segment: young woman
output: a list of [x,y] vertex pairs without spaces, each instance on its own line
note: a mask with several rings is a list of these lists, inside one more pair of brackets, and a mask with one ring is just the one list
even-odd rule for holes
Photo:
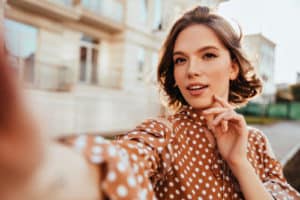
[[[234,108],[245,103],[260,93],[262,86],[250,63],[244,56],[240,45],[242,36],[237,35],[227,21],[218,15],[211,13],[207,7],[197,7],[183,15],[173,26],[164,44],[161,58],[158,68],[158,81],[169,107],[175,113],[165,118],[156,118],[147,120],[139,125],[134,129],[112,141],[108,141],[99,136],[89,135],[83,135],[61,139],[60,144],[52,143],[45,148],[45,158],[40,168],[33,177],[26,193],[32,199],[150,199],[245,199],[250,200],[279,199],[300,199],[299,194],[288,184],[283,176],[281,164],[275,159],[267,139],[261,131],[247,126],[243,116],[235,112]],[[29,189],[35,186],[39,187],[34,191]]]

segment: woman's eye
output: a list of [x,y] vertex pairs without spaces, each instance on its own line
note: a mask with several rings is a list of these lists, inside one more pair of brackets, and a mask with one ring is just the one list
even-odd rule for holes
[[186,60],[183,58],[176,58],[174,61],[175,64],[181,64],[185,62]]
[[203,59],[208,60],[214,58],[215,58],[218,56],[212,53],[207,53],[203,55]]

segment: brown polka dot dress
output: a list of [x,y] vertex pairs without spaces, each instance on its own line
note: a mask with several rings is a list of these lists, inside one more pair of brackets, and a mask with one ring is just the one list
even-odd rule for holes
[[[244,199],[238,183],[225,161],[223,160],[216,147],[212,146],[205,134],[208,130],[204,118],[195,112],[190,106],[165,119],[155,119],[147,120],[128,133],[117,137],[116,140],[108,141],[99,136],[91,135],[83,135],[73,138],[67,139],[64,143],[70,145],[85,155],[88,161],[100,167],[106,164],[106,173],[100,187],[108,199],[153,200],[151,199],[201,200],[224,199],[222,200],[240,199]],[[267,142],[266,138],[260,131],[253,128],[249,128],[248,150],[247,148],[248,159],[266,188],[275,199],[282,200],[300,199],[299,193],[288,184],[282,174],[282,168],[279,162],[270,156],[267,152]]]

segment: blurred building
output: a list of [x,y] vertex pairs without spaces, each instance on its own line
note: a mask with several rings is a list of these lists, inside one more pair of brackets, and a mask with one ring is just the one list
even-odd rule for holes
[[213,9],[217,9],[218,5],[226,0],[114,0],[4,0],[6,36],[6,48],[9,52],[12,65],[17,69],[20,79],[25,82],[27,87],[33,89],[29,91],[32,97],[32,104],[47,113],[47,123],[51,123],[51,129],[58,124],[67,128],[56,128],[55,132],[68,132],[72,130],[84,131],[89,130],[117,130],[130,128],[138,122],[149,116],[154,116],[164,112],[159,100],[157,90],[155,86],[159,50],[167,31],[176,18],[185,10],[199,4],[207,5]]
[[199,0],[200,4],[200,5],[209,7],[209,8],[213,10],[217,10],[219,6],[221,3],[229,1],[230,0]]
[[261,96],[255,100],[262,103],[273,102],[275,100],[276,86],[274,80],[274,76],[275,52],[276,44],[262,34],[250,34],[245,36],[243,42],[243,46],[245,49],[247,55],[250,60],[256,68],[256,69],[264,83],[263,92]]
[[4,18],[4,1],[2,0],[0,0],[0,33],[4,32],[2,30],[2,26]]
[[297,72],[296,77],[296,83],[300,83],[300,72]]

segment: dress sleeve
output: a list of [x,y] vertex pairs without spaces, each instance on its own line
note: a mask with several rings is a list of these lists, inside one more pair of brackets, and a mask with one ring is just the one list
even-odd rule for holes
[[263,134],[263,137],[261,137],[263,145],[262,146],[263,149],[261,158],[263,172],[262,173],[263,184],[273,197],[274,199],[279,200],[300,200],[300,195],[286,180],[283,174],[283,169],[281,163],[276,159],[271,147],[271,146],[267,138]]
[[107,140],[100,136],[90,135],[83,135],[65,139],[61,141],[65,144],[69,145],[83,154],[90,163],[99,166],[99,170],[101,170],[102,179],[99,187],[106,197],[113,200],[116,199],[128,199],[132,200],[137,199],[155,199],[153,188],[153,185],[164,176],[170,166],[170,156],[166,143],[171,131],[170,128],[163,123],[153,119],[144,122],[131,131],[123,135],[118,136],[113,140]]

